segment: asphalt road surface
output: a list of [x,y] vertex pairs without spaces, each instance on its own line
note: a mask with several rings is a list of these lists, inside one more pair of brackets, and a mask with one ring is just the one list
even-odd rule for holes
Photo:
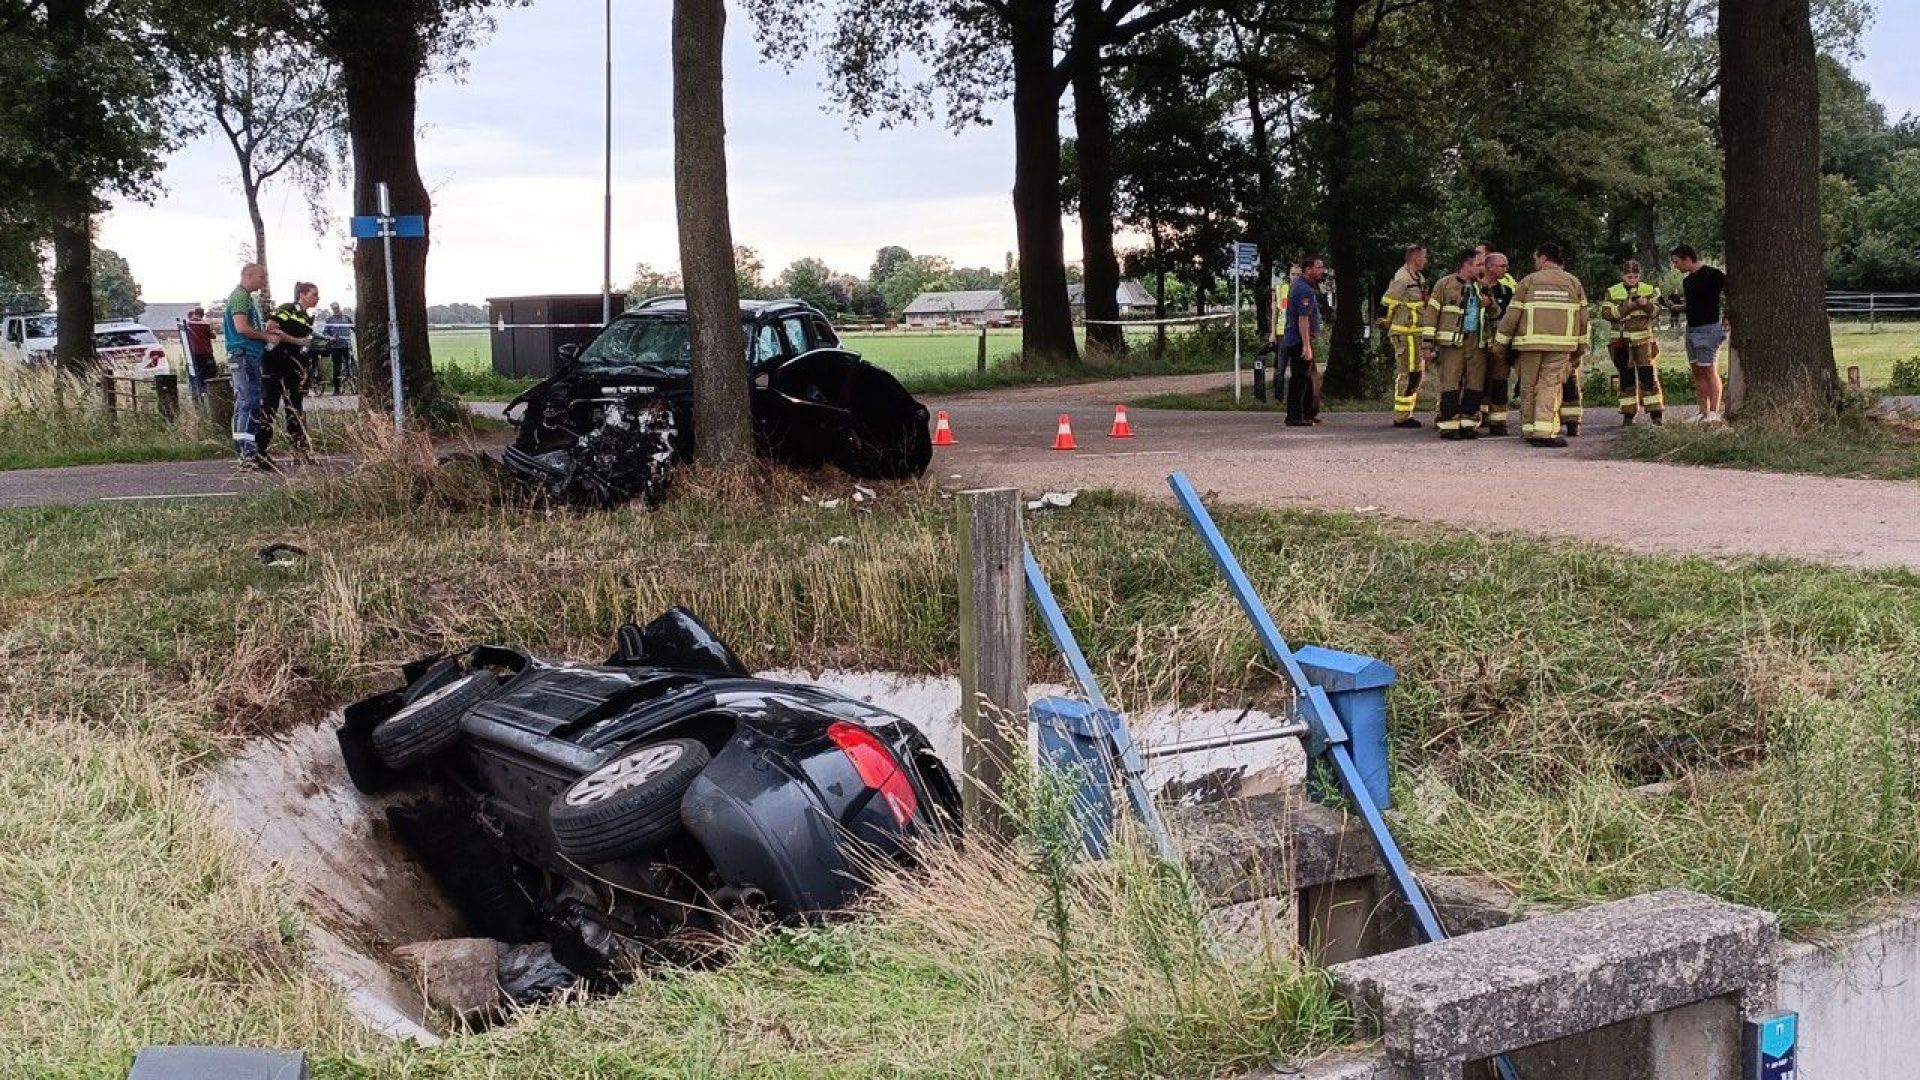
[[[1230,501],[1375,513],[1491,531],[1509,531],[1596,541],[1637,550],[1725,555],[1783,555],[1854,565],[1920,566],[1920,484],[1762,473],[1608,459],[1605,449],[1618,432],[1618,412],[1597,407],[1570,450],[1531,448],[1516,438],[1445,442],[1429,426],[1416,431],[1396,429],[1379,413],[1331,413],[1318,428],[1285,428],[1278,413],[1176,412],[1129,408],[1135,438],[1107,438],[1115,403],[1168,391],[1194,391],[1225,384],[1229,376],[1203,375],[1135,379],[1067,387],[1025,387],[927,399],[930,408],[949,410],[959,445],[937,450],[929,478],[949,488],[1012,485],[1030,494],[1106,486],[1168,500],[1167,474],[1185,469],[1198,488]],[[229,498],[277,481],[218,461],[0,471],[0,508],[47,504]],[[1051,450],[1058,415],[1071,414],[1079,450]],[[1691,412],[1670,410],[1672,423]],[[312,468],[339,467],[324,458]]]

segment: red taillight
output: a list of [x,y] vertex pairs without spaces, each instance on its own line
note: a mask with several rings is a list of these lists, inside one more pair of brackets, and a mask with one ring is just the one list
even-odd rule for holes
[[151,360],[157,361],[164,360],[167,356],[164,350],[160,348],[148,349],[148,355]]
[[906,773],[902,770],[894,756],[880,739],[867,729],[845,721],[836,721],[828,726],[827,735],[849,760],[864,785],[880,794],[898,824],[904,827],[911,823],[917,811],[917,796]]

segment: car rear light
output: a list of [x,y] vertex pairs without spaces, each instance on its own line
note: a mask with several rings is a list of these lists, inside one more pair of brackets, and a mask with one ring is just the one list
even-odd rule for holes
[[166,355],[163,349],[159,348],[148,349],[147,354],[150,360],[155,361],[165,360]]
[[892,753],[879,738],[866,728],[842,720],[828,725],[827,735],[849,760],[864,785],[880,794],[898,824],[904,827],[911,823],[917,811],[917,796],[908,777]]

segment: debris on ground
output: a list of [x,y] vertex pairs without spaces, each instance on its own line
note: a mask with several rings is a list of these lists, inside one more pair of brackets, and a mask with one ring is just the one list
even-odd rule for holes
[[534,942],[500,949],[497,973],[498,988],[516,1006],[533,1006],[542,1004],[579,985],[579,977],[554,957],[552,945],[545,942]]
[[1068,492],[1047,492],[1037,499],[1030,501],[1026,504],[1026,510],[1034,512],[1057,509],[1065,509],[1070,507],[1078,495],[1078,490]]
[[830,546],[845,546],[850,545],[851,541],[849,537],[845,535],[836,535],[830,538],[828,542]]
[[306,556],[307,552],[299,546],[284,542],[274,542],[259,548],[256,554],[256,560],[265,566],[276,567],[285,567],[293,565]]

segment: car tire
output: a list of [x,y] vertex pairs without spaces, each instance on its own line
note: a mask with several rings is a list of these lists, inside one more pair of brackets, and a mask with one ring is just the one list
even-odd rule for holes
[[608,861],[651,849],[677,834],[681,827],[680,802],[687,789],[711,759],[706,747],[696,739],[682,738],[651,743],[628,750],[575,782],[551,803],[549,819],[557,850],[566,858],[585,864]]
[[381,763],[392,769],[410,768],[428,760],[449,748],[458,740],[461,718],[471,707],[487,697],[497,685],[497,679],[491,671],[473,671],[452,680],[406,704],[375,727],[371,734],[372,746]]

